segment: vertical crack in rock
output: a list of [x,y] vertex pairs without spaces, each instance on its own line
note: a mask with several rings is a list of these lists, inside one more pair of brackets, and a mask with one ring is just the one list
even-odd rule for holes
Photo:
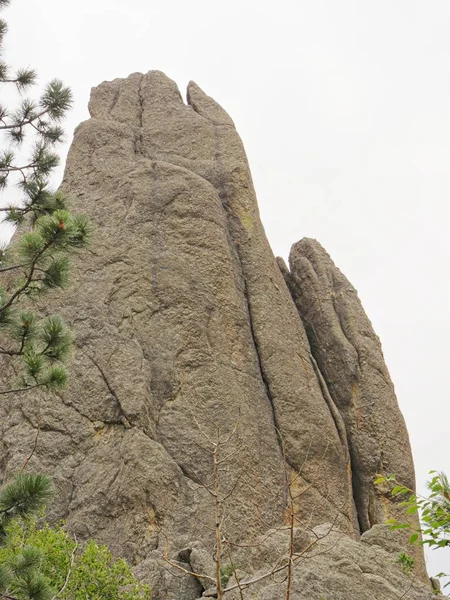
[[310,357],[322,391],[323,396],[326,401],[336,426],[337,431],[343,447],[346,451],[346,455],[349,456],[347,435],[344,422],[329,392],[327,384],[317,364],[317,361],[311,353]]
[[84,353],[95,366],[100,374],[103,381],[111,396],[114,400],[116,404],[118,413],[118,419],[121,424],[123,424],[125,428],[131,428],[132,426],[126,415],[121,403],[114,389],[111,385],[104,371],[93,357],[86,353]]
[[[322,392],[322,395],[326,402],[335,424],[336,430],[338,434],[346,455],[348,465],[351,460],[348,444],[347,434],[344,422],[339,412],[329,391],[327,383],[318,365],[311,347],[311,326],[304,322],[300,311],[299,315],[305,328],[305,332],[309,341],[310,351],[309,356]],[[277,257],[276,260],[281,273],[292,296],[295,297],[293,293],[294,285],[291,275],[284,261],[281,257]]]
[[280,429],[277,420],[275,406],[273,401],[269,383],[264,372],[263,364],[258,346],[258,340],[254,328],[251,303],[248,292],[246,280],[244,278],[244,295],[246,300],[249,319],[249,323],[251,334],[255,349],[256,355],[258,361],[260,377],[264,384],[266,390],[267,398],[271,408],[273,423],[281,453],[285,458],[290,467],[289,462],[287,457],[285,457],[285,451],[283,446],[283,442],[280,436]]
[[354,522],[358,523],[360,532],[363,530],[359,519],[355,501],[355,492],[354,494],[355,485],[354,481],[355,477],[355,472],[352,455],[349,445],[345,423],[339,411],[336,406],[330,393],[326,382],[314,356],[311,353],[311,359],[325,399],[329,408],[337,429],[342,445],[345,450],[347,462],[347,471],[349,494],[349,501],[354,509]]

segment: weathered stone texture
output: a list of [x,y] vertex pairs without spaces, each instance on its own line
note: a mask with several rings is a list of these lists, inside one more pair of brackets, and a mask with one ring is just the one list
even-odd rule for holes
[[406,484],[415,485],[406,432],[377,340],[352,288],[316,243],[303,241],[293,247],[290,272],[282,266],[288,287],[263,232],[245,150],[228,114],[191,82],[185,104],[174,82],[158,71],[101,84],[93,90],[90,105],[91,118],[76,129],[62,188],[73,198],[73,210],[88,214],[96,225],[92,246],[75,261],[71,287],[53,302],[77,334],[69,389],[57,399],[29,394],[1,406],[3,463],[6,474],[16,471],[32,448],[39,427],[39,442],[29,464],[32,468],[52,474],[58,488],[53,517],[65,517],[80,538],[95,537],[140,566],[139,573],[153,582],[155,600],[194,600],[200,589],[196,581],[182,592],[167,583],[167,573],[156,566],[167,536],[176,561],[201,560],[212,551],[213,503],[205,487],[211,482],[211,442],[236,430],[224,450],[227,466],[221,477],[224,492],[240,477],[228,508],[227,532],[235,541],[247,540],[283,523],[287,499],[286,479],[291,481],[299,521],[313,527],[329,521],[354,538],[385,518],[385,500],[372,485],[376,472],[395,472]]
[[[356,541],[348,536],[333,530],[330,524],[324,524],[313,529],[310,535],[315,545],[297,563],[293,572],[291,584],[291,600],[393,600],[403,598],[410,600],[431,600],[435,597],[430,586],[423,583],[414,575],[404,571],[398,560],[398,553],[391,553],[376,545]],[[284,538],[279,534],[270,538],[260,548],[259,556],[252,555],[252,564],[259,566],[248,575],[241,573],[242,581],[256,579],[267,573],[267,564],[272,556],[288,556],[288,532]],[[248,597],[257,600],[285,600],[287,583],[284,576],[262,580],[248,588]],[[240,600],[239,589],[226,593],[227,600]],[[246,566],[245,557],[241,557],[242,564]],[[229,587],[236,583],[232,580]]]
[[352,465],[354,495],[360,527],[362,532],[390,517],[400,516],[390,500],[390,494],[383,494],[381,487],[374,484],[377,474],[395,474],[399,481],[413,489],[415,485],[413,464],[408,435],[403,418],[399,410],[393,385],[384,361],[380,343],[362,307],[355,289],[334,264],[328,254],[316,240],[304,239],[292,246],[290,257],[291,272],[287,280],[306,328],[313,353],[328,388],[332,400],[342,415],[347,433]]

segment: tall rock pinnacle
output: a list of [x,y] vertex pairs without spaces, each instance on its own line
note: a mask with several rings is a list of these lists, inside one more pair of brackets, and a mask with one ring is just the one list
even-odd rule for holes
[[398,516],[395,506],[389,506],[389,497],[382,495],[374,484],[377,474],[395,474],[399,481],[414,490],[415,484],[413,464],[406,427],[398,407],[393,385],[384,361],[380,343],[359,301],[356,290],[335,266],[326,252],[315,240],[303,239],[292,247],[290,257],[291,276],[287,280],[307,331],[313,353],[329,390],[330,396],[341,414],[344,421],[352,461],[353,491],[361,532],[365,531],[389,517]]
[[[92,245],[75,264],[71,288],[59,297],[59,311],[76,332],[76,346],[69,389],[59,398],[25,396],[2,407],[4,464],[7,474],[17,469],[32,448],[39,423],[39,442],[29,466],[52,475],[57,488],[54,517],[64,517],[80,538],[96,537],[137,565],[158,553],[167,539],[179,551],[196,541],[212,549],[214,513],[207,487],[213,469],[207,442],[217,434],[229,438],[223,486],[233,486],[232,516],[226,526],[237,543],[283,525],[289,486],[299,521],[311,528],[329,522],[356,545],[360,535],[396,513],[389,499],[372,484],[377,473],[393,473],[414,488],[414,474],[408,438],[378,342],[352,288],[317,243],[304,239],[293,247],[289,271],[275,260],[262,226],[245,151],[230,116],[195,84],[189,83],[186,105],[173,81],[157,70],[105,83],[93,90],[89,107],[91,118],[76,129],[62,188],[73,200],[73,209],[89,215],[96,226]],[[193,600],[202,593],[194,587],[179,600]],[[171,599],[161,585],[154,598]]]

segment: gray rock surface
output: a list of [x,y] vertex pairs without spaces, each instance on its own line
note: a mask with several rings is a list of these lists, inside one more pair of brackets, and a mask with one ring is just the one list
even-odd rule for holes
[[[311,539],[315,542],[309,552],[298,559],[293,574],[291,585],[291,598],[295,600],[394,600],[403,598],[405,600],[431,600],[436,597],[430,586],[423,583],[413,574],[405,573],[398,559],[398,553],[390,553],[375,545],[370,545],[358,542],[348,536],[334,530],[330,524],[324,524],[312,530]],[[284,600],[286,596],[286,572],[260,580],[247,589],[248,597],[257,600]],[[251,573],[237,570],[241,583],[259,578],[270,572],[269,564]],[[273,541],[272,556],[282,556],[288,547],[287,532],[284,541],[279,537]],[[231,590],[225,597],[229,600],[240,600],[239,590]],[[230,580],[229,587],[236,584]]]
[[316,240],[304,239],[292,246],[289,260],[291,272],[287,280],[307,332],[312,351],[330,394],[332,401],[340,412],[346,429],[353,473],[353,490],[360,527],[363,532],[391,517],[399,516],[388,489],[373,484],[378,475],[394,474],[402,484],[415,489],[414,469],[407,430],[398,406],[393,385],[384,361],[380,342],[361,304],[355,289],[334,264],[328,254]]
[[[29,467],[53,475],[57,490],[52,517],[65,518],[79,538],[95,537],[137,565],[137,573],[152,584],[155,600],[195,600],[207,587],[205,580],[183,587],[184,577],[172,580],[160,563],[163,553],[192,569],[203,567],[211,573],[214,538],[213,461],[211,452],[219,439],[222,463],[220,484],[224,505],[227,539],[245,544],[268,531],[276,531],[285,519],[289,485],[298,524],[306,531],[329,520],[350,540],[385,519],[384,499],[371,485],[374,472],[395,472],[406,483],[415,485],[406,432],[377,341],[350,285],[313,245],[301,242],[293,248],[290,274],[284,266],[284,278],[268,244],[260,218],[245,151],[229,115],[193,83],[189,84],[186,105],[173,81],[157,70],[102,84],[91,92],[90,119],[77,128],[67,163],[62,189],[73,199],[73,210],[90,215],[96,228],[91,247],[74,262],[71,288],[51,302],[74,329],[76,340],[69,389],[58,398],[28,394],[8,399],[0,405],[4,476],[18,470],[40,436]],[[399,439],[390,439],[394,422]],[[259,569],[257,551],[251,569]],[[265,559],[280,550],[276,543]],[[321,272],[314,273],[316,253]],[[306,541],[297,531],[299,548]],[[323,318],[317,306],[324,305]]]

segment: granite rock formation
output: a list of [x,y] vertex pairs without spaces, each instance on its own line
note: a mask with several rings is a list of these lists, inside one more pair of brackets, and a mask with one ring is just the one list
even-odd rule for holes
[[395,473],[398,480],[414,490],[415,483],[413,462],[404,421],[399,414],[394,388],[384,361],[380,343],[362,306],[355,289],[334,264],[329,256],[316,240],[304,239],[292,246],[289,259],[290,274],[279,258],[280,266],[306,329],[312,352],[331,398],[343,420],[351,458],[354,497],[361,533],[391,516],[399,516],[395,506],[389,506],[374,483],[379,473]]
[[[430,600],[436,597],[431,590],[413,577],[407,577],[398,564],[398,553],[392,553],[395,542],[387,536],[380,535],[381,531],[375,531],[373,535],[371,530],[363,534],[360,541],[356,541],[348,536],[344,536],[334,531],[330,532],[330,524],[324,524],[313,529],[311,533],[320,539],[310,557],[298,563],[294,571],[291,586],[291,597],[295,600],[394,600],[403,598],[410,600]],[[250,588],[249,598],[256,600],[286,600],[286,586],[280,583],[280,579],[273,581],[262,580]],[[264,551],[270,556],[287,556],[288,540],[280,537],[265,543]],[[231,590],[225,597],[229,600],[240,600],[239,590]],[[251,555],[252,563],[256,565],[265,565],[262,556]],[[264,573],[264,566],[252,572],[253,580]],[[229,581],[229,587],[233,586],[234,581]],[[245,557],[238,556],[242,563]]]
[[[173,81],[158,71],[101,84],[93,90],[89,107],[91,118],[76,129],[62,188],[73,198],[73,208],[90,216],[96,229],[91,247],[74,265],[71,288],[57,299],[59,311],[77,333],[70,387],[59,399],[29,395],[1,405],[3,474],[14,473],[32,447],[39,427],[39,442],[29,464],[35,470],[51,473],[58,489],[52,517],[64,517],[79,538],[95,537],[137,565],[138,573],[153,584],[155,600],[195,600],[205,588],[204,581],[171,579],[157,563],[166,539],[175,558],[195,542],[198,556],[212,554],[214,509],[207,486],[212,474],[211,445],[217,435],[228,438],[222,485],[228,491],[239,476],[228,506],[227,535],[241,543],[284,524],[288,485],[294,490],[296,517],[310,529],[331,521],[350,553],[358,553],[360,535],[398,513],[388,494],[373,486],[375,474],[392,472],[414,488],[414,473],[408,438],[378,341],[353,289],[317,243],[306,239],[293,246],[289,270],[274,258],[262,226],[244,148],[229,115],[193,83],[189,84],[186,105]],[[394,566],[398,573],[388,585],[403,589],[396,579],[406,577]],[[277,597],[261,585],[259,599]],[[257,556],[248,573],[264,568]],[[336,552],[323,561],[337,561]],[[299,592],[293,599],[307,598]]]

